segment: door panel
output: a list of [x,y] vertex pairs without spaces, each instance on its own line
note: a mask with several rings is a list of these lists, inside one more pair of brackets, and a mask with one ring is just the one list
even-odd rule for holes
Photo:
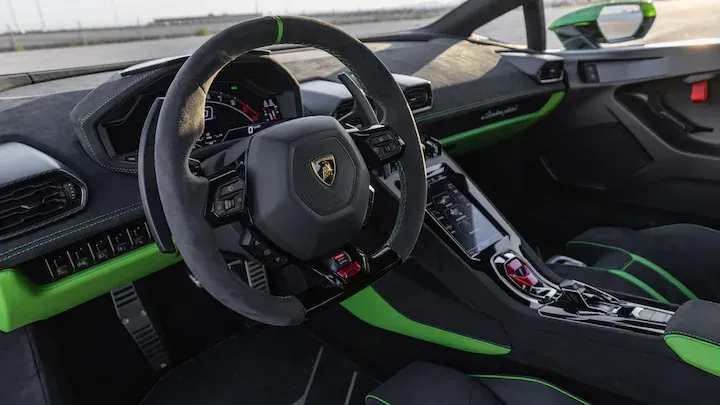
[[542,126],[541,158],[545,168],[554,179],[569,189],[581,194],[588,189],[594,196],[599,192],[607,200],[632,204],[681,214],[678,218],[698,216],[720,221],[720,76],[709,78],[709,98],[706,103],[695,104],[690,101],[691,84],[686,82],[689,76],[703,74],[707,78],[720,71],[720,41],[705,42],[701,45],[685,43],[556,53],[565,58],[569,89],[566,99]]

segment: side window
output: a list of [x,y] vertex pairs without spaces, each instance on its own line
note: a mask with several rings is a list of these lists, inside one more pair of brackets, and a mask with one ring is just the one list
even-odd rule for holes
[[527,40],[524,16],[522,7],[520,6],[480,27],[474,32],[481,35],[497,41],[517,45],[527,45]]

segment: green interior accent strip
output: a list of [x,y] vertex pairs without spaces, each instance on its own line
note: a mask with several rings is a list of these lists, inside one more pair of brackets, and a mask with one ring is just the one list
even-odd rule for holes
[[564,394],[582,404],[587,405],[591,405],[590,403],[550,383],[546,381],[539,379],[531,377],[514,376],[498,375],[470,375],[470,377],[478,378],[495,379],[502,379],[509,380],[524,381],[536,383],[546,386]]
[[365,402],[366,402],[370,399],[372,399],[384,405],[391,405],[390,403],[374,395],[370,394],[365,396]]
[[677,288],[690,299],[699,299],[696,295],[680,281],[658,265],[643,257],[618,247],[596,243],[583,241],[570,241],[565,245],[576,244],[583,244],[605,248],[623,252],[629,255],[633,261],[640,263],[651,269],[662,276]]
[[682,226],[688,226],[704,230],[710,231],[716,233],[720,233],[720,231],[716,229],[701,225],[688,223],[677,223],[675,224],[671,224],[659,226],[652,228],[653,229],[659,229],[672,228]]
[[659,266],[643,257],[633,254],[631,254],[634,260],[652,269],[661,275],[674,285],[690,299],[697,300],[698,298],[694,293],[681,282],[665,270]]
[[408,318],[398,312],[391,306],[370,286],[360,291],[341,303],[344,308],[363,321],[376,327],[421,340],[468,352],[489,355],[504,355],[510,353],[510,348],[501,345],[472,338],[419,323]]
[[669,333],[663,337],[665,342],[683,361],[693,366],[716,376],[720,376],[720,347],[716,345],[697,339],[687,336],[673,333]]
[[667,299],[654,289],[643,281],[632,275],[623,271],[617,270],[606,270],[628,281],[635,285],[644,291],[650,296],[656,300],[665,303],[670,303]]
[[280,44],[282,40],[284,31],[284,25],[280,17],[278,16],[277,16],[272,17],[276,20],[278,29],[277,33],[277,37],[275,43],[276,44]]
[[159,251],[157,245],[153,244],[138,249],[70,276],[48,285],[37,286],[28,281],[20,272],[14,269],[0,270],[0,331],[8,332],[34,322],[51,317],[154,272],[182,260],[179,254],[164,254]]
[[558,106],[563,99],[565,94],[564,92],[557,92],[552,94],[548,100],[542,108],[535,112],[511,118],[466,131],[444,138],[440,141],[441,145],[453,154],[458,154],[467,153],[499,142],[506,139],[519,132],[532,126],[540,119],[546,116]]

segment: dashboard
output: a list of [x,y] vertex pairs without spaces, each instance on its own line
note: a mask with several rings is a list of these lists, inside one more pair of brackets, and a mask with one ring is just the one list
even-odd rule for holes
[[[214,80],[206,96],[205,117],[205,126],[195,145],[196,150],[239,139],[251,135],[279,122],[301,116],[301,110],[298,84],[290,74],[279,65],[266,58],[255,58],[250,61],[246,58],[235,61],[224,67]],[[98,132],[109,157],[115,160],[130,162],[136,162],[143,125],[150,109],[156,98],[165,96],[175,74],[170,73],[158,79],[114,108],[102,119],[98,128]]]
[[[154,101],[165,95],[186,56],[156,60],[118,70],[49,80],[0,92],[0,144],[15,142],[27,145],[59,163],[83,184],[83,208],[74,213],[0,241],[0,331],[8,331],[66,310],[181,260],[178,254],[161,254],[145,225],[137,175],[140,138],[145,120]],[[439,139],[451,154],[475,143],[531,125],[542,111],[551,111],[567,89],[561,80],[552,83],[536,80],[536,71],[558,60],[543,60],[530,55],[511,55],[505,48],[474,43],[465,39],[437,38],[431,40],[380,42],[366,44],[395,76],[412,110],[421,134]],[[192,155],[200,160],[248,135],[258,133],[279,122],[309,115],[332,115],[339,119],[354,108],[348,92],[337,80],[338,73],[346,71],[342,63],[322,51],[304,48],[265,52],[252,52],[223,67],[206,94],[205,129],[198,137]],[[437,222],[456,228],[445,228],[470,256],[498,237],[497,224],[483,222],[477,213],[442,200],[444,189],[454,191],[439,174],[431,184],[431,194],[440,196],[430,213]],[[47,191],[65,198],[73,191],[62,182],[48,186]],[[0,191],[17,183],[17,179],[0,176]]]

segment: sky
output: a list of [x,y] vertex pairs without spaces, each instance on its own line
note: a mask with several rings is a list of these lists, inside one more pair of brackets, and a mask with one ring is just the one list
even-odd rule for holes
[[[421,6],[443,5],[458,2],[450,0],[0,0],[0,33],[8,31],[8,26],[16,30],[34,30],[42,28],[41,11],[48,29],[77,28],[79,23],[84,27],[98,27],[118,25],[134,25],[138,23],[144,24],[155,18],[206,15],[210,13],[218,14],[251,13],[257,9],[264,14],[287,14],[322,11],[390,8],[408,5]],[[11,5],[15,12],[18,28],[12,18]]]

